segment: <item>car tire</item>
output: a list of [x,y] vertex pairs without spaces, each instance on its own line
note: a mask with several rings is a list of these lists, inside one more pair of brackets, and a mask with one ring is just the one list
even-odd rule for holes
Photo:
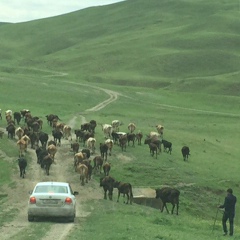
[[28,220],[29,222],[33,222],[34,220],[34,216],[28,215]]

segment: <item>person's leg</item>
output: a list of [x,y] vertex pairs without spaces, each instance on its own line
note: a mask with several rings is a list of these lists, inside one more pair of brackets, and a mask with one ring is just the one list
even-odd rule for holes
[[229,235],[232,236],[234,231],[234,217],[232,216],[230,216],[229,219],[230,226],[230,230]]
[[227,227],[226,223],[228,219],[228,215],[225,213],[224,212],[222,219],[222,224],[224,233],[227,234],[228,230],[227,232]]

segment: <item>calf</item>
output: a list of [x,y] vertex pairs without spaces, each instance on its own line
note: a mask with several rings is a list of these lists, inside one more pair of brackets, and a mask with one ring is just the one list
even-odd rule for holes
[[105,158],[105,161],[107,161],[108,149],[108,145],[105,143],[100,143],[100,150],[101,156],[104,160]]
[[24,177],[26,173],[25,171],[27,166],[27,160],[25,158],[21,157],[19,158],[18,159],[18,164],[20,172],[20,177],[24,178]]
[[85,185],[85,182],[88,183],[88,167],[84,164],[80,164],[82,163],[78,164],[76,168],[76,172],[80,174],[80,179],[81,185]]
[[164,148],[164,152],[165,150],[166,152],[171,154],[172,150],[172,143],[168,141],[163,139],[162,142]]
[[177,207],[176,212],[176,213],[178,216],[179,202],[180,191],[174,188],[166,187],[159,189],[155,189],[156,191],[156,198],[160,198],[163,204],[162,205],[161,211],[162,213],[165,206],[167,213],[169,213],[166,203],[171,203],[172,205],[172,209],[171,213],[173,214],[173,212],[176,204]]
[[183,146],[181,150],[184,161],[188,160],[188,156],[190,155],[190,150],[188,146]]
[[139,131],[136,135],[136,139],[138,143],[138,145],[141,145],[141,142],[143,135],[141,131]]
[[93,160],[94,165],[93,168],[96,174],[97,171],[99,171],[100,175],[101,173],[103,162],[104,161],[102,157],[100,156],[95,156]]
[[105,162],[103,165],[103,169],[105,176],[108,176],[111,169],[111,164],[109,162]]
[[[117,202],[119,202],[119,199],[121,192],[123,195],[124,198],[126,193],[127,196],[127,200],[126,204],[130,203],[131,204],[132,204],[133,198],[132,187],[130,183],[126,183],[117,181],[114,182],[114,187],[118,189],[118,197]],[[125,204],[125,199],[124,202]]]
[[101,178],[100,179],[100,187],[103,187],[104,193],[104,199],[107,199],[107,191],[108,193],[109,200],[112,200],[113,191],[115,179],[110,176],[106,176]]
[[126,152],[127,140],[128,142],[127,138],[127,134],[120,136],[119,139],[119,145],[121,148],[123,152],[125,150]]

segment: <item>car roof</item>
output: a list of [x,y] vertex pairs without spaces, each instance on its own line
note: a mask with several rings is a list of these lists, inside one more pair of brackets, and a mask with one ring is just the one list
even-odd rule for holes
[[40,186],[47,185],[55,185],[60,186],[58,185],[65,186],[69,186],[69,183],[63,182],[57,182],[50,181],[46,182],[40,182],[35,185],[37,186],[42,185]]

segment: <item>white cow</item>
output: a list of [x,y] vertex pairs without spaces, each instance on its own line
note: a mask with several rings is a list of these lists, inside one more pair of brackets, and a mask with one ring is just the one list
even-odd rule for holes
[[102,128],[105,138],[111,138],[112,136],[112,132],[113,128],[112,125],[108,124],[104,124],[103,123]]
[[13,111],[12,110],[9,110],[5,111],[5,113],[6,117],[8,115],[12,116],[13,115]]
[[113,131],[118,132],[119,130],[119,126],[123,125],[121,124],[123,123],[118,120],[114,120],[113,119],[112,124]]
[[92,137],[91,137],[87,139],[87,148],[94,154],[95,153],[95,149],[96,139]]
[[107,139],[105,142],[105,143],[108,147],[109,152],[109,156],[111,156],[112,152],[113,144],[114,146],[114,141],[111,139]]

